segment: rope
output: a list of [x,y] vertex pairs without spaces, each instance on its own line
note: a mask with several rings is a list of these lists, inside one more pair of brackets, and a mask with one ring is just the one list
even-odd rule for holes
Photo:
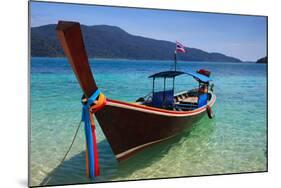
[[[82,119],[79,123],[71,143],[69,147],[64,156],[58,165],[59,166],[64,162],[74,143],[76,138],[82,122],[84,121],[85,125],[85,129],[90,127],[91,137],[92,138],[88,138],[93,142],[91,150],[93,151],[93,156],[92,156],[94,164],[90,165],[89,164],[89,158],[88,154],[89,150],[86,146],[86,172],[88,176],[93,177],[94,175],[99,176],[100,173],[98,165],[98,156],[96,138],[94,121],[93,114],[98,111],[106,105],[106,98],[98,89],[93,95],[85,101],[81,100],[85,103],[83,107]],[[47,185],[52,178],[49,173],[48,178],[45,182],[45,183],[40,184],[43,186]],[[93,174],[89,172],[91,171],[92,172],[93,169],[94,173]],[[94,168],[90,170],[89,166]],[[87,139],[87,134],[86,137]]]
[[[65,160],[73,145],[77,136],[79,130],[81,126],[82,121],[82,119],[79,123],[74,136],[70,145],[68,148],[68,149],[64,156],[60,162],[57,166],[60,166]],[[49,176],[48,178],[44,184],[42,184],[43,186],[47,185],[52,178],[49,173],[48,175]]]

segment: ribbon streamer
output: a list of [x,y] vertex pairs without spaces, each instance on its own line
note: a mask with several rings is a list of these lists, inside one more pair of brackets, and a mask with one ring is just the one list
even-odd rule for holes
[[92,178],[100,175],[98,160],[98,154],[96,137],[94,119],[93,114],[97,112],[99,110],[106,105],[106,97],[97,89],[93,95],[87,99],[87,102],[83,104],[82,113],[82,120],[84,123],[85,128],[86,144],[86,173],[89,178]]

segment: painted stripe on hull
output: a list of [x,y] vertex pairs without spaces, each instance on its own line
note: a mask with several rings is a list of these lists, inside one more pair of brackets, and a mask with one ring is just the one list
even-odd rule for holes
[[[206,110],[206,105],[192,111],[176,111],[161,109],[147,106],[138,104],[134,104],[121,101],[111,100],[113,99],[108,99],[107,101],[107,105],[119,107],[128,109],[141,111],[144,112],[156,114],[160,115],[178,117],[191,116],[196,115]],[[213,93],[212,96],[212,100],[208,102],[207,106],[208,105],[211,106],[215,103],[216,97]]]

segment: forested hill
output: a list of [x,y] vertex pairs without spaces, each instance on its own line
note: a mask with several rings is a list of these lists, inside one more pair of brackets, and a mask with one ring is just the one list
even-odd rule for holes
[[268,60],[267,56],[262,58],[261,58],[256,61],[256,63],[265,64],[269,63],[268,62]]
[[[148,38],[132,35],[118,27],[114,26],[103,25],[89,26],[81,25],[81,27],[87,52],[89,57],[102,58],[138,59],[165,60],[169,60],[174,58],[173,54],[175,49],[175,43],[167,41]],[[58,57],[65,56],[58,41],[55,31],[56,24],[52,24],[31,28],[31,55],[35,57]],[[191,61],[205,61],[228,62],[241,62],[238,58],[230,57],[220,53],[209,53],[199,49],[193,48],[186,48],[188,53],[180,54],[177,59]]]

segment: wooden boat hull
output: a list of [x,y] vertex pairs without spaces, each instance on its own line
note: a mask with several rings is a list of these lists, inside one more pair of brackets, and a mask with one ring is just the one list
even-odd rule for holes
[[[106,106],[95,114],[100,125],[110,145],[113,152],[118,160],[122,160],[128,158],[133,154],[152,144],[171,138],[184,130],[190,130],[195,123],[199,121],[202,117],[206,115],[206,106],[190,111],[176,111],[161,109],[133,103],[124,102],[108,99]],[[207,105],[211,106],[215,103],[216,97],[213,93],[211,99]]]

